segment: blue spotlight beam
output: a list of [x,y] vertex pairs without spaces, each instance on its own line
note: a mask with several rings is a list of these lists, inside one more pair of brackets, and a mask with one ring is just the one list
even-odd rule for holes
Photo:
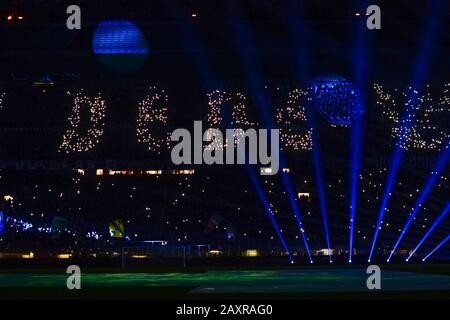
[[435,221],[433,224],[424,236],[420,241],[413,251],[411,252],[409,256],[406,260],[407,262],[413,256],[418,249],[423,243],[431,234],[436,228],[440,223],[447,215],[450,211],[450,202],[449,200],[446,207]]
[[[281,233],[279,226],[269,205],[269,203],[265,194],[262,186],[257,174],[256,174],[251,166],[247,162],[245,166],[246,171],[250,178],[252,183],[256,190],[260,199],[263,204],[264,210],[268,216],[276,232],[281,243],[287,254],[291,264],[294,262],[288,248],[284,238]],[[229,113],[225,113],[223,116],[225,121],[230,125],[232,125],[232,119]]]
[[445,0],[434,0],[429,2],[428,12],[429,16],[425,18],[425,27],[422,31],[420,48],[416,63],[415,64],[416,68],[414,74],[412,86],[418,91],[423,86],[424,80],[429,69],[430,56],[432,53],[435,46],[435,39],[442,23],[443,13],[447,12],[445,8],[447,4]]
[[316,122],[314,112],[309,112],[309,126],[313,129],[312,138],[312,151],[313,163],[315,175],[319,198],[320,207],[324,228],[326,239],[327,246],[329,251],[329,262],[332,263],[331,249],[329,232],[328,221],[327,209],[326,202],[325,190],[323,182],[324,181],[322,167],[320,152],[319,141],[319,136],[318,131],[316,128]]
[[[282,180],[288,195],[289,201],[294,212],[295,217],[305,246],[306,251],[308,255],[310,262],[313,263],[312,257],[310,251],[306,236],[301,217],[300,212],[299,212],[295,198],[295,194],[291,186],[291,182],[287,173],[282,173]],[[280,163],[284,163],[284,162],[283,158],[280,162]]]
[[327,211],[325,194],[323,182],[323,177],[322,166],[319,153],[319,149],[317,145],[313,141],[313,149],[312,147],[314,167],[316,179],[316,183],[318,187],[319,198],[320,206],[324,228],[326,239],[327,247],[329,251],[329,259],[330,263],[332,262],[331,249],[329,232]]
[[262,186],[257,175],[253,169],[250,165],[246,164],[246,170],[248,173],[254,186],[263,205],[264,209],[275,229],[279,238],[279,239],[283,246],[288,256],[290,263],[294,263],[290,253],[283,236],[282,235],[279,227],[277,222],[271,209],[268,201],[266,197]]
[[[418,91],[423,86],[428,68],[429,58],[432,51],[433,42],[437,32],[439,22],[442,12],[445,12],[445,6],[444,1],[437,0],[429,3],[429,14],[432,15],[425,20],[425,27],[421,35],[421,42],[418,56],[414,65],[416,66],[412,78],[412,88]],[[392,158],[387,181],[383,196],[381,206],[378,215],[378,220],[368,260],[370,262],[372,258],[377,239],[381,226],[398,173],[400,163],[403,158],[404,152],[403,146],[406,140],[405,135],[400,131],[395,146],[394,154]],[[408,104],[407,108],[402,116],[400,124],[400,129],[404,128],[404,132],[409,132],[414,120],[415,113],[414,106],[415,102]],[[410,101],[418,97],[409,97]]]
[[172,10],[178,22],[179,29],[181,34],[180,40],[191,57],[194,63],[196,72],[201,80],[206,85],[208,89],[216,89],[222,86],[222,83],[210,67],[211,63],[209,58],[205,51],[206,51],[204,45],[196,34],[191,22],[184,15],[182,10],[170,2]]
[[[363,114],[358,110],[363,110],[363,102],[365,99],[365,89],[367,81],[367,39],[366,30],[363,25],[364,21],[359,20],[355,20],[354,28],[356,29],[355,53],[352,58],[353,62],[353,71],[357,87],[360,90],[358,98],[359,107],[357,112],[353,115],[351,133],[351,152],[350,156],[351,160],[350,185],[350,200],[349,239],[349,263],[352,263],[352,258],[354,243],[354,238],[358,196],[359,190],[359,178],[361,167],[362,146],[363,136],[362,138]],[[360,0],[359,5],[364,8],[367,7],[367,0]]]
[[427,260],[429,257],[441,247],[449,240],[450,240],[450,233],[446,238],[437,245],[430,253],[425,256],[422,260],[423,261]]
[[374,237],[369,255],[368,262],[371,262],[374,250],[384,216],[386,212],[388,203],[398,174],[398,170],[404,154],[401,148],[396,148],[391,162],[389,173],[380,209],[378,215],[378,220],[375,231]]
[[[173,8],[176,13],[176,17],[183,26],[181,29],[184,44],[190,53],[199,73],[200,79],[211,89],[215,89],[221,85],[221,82],[210,67],[210,63],[205,53],[204,47],[194,32],[190,23],[183,17],[178,8]],[[293,263],[292,258],[287,246],[284,238],[281,233],[277,222],[270,209],[268,202],[258,178],[249,165],[247,165],[246,168],[247,173],[251,179],[252,183],[257,191],[259,197],[263,204],[265,212],[266,212],[277,234],[280,241],[288,256],[291,263]],[[228,123],[232,123],[226,114],[223,118],[228,119]]]
[[429,177],[426,182],[424,187],[421,191],[413,209],[399,236],[397,241],[387,260],[389,262],[392,256],[395,252],[402,239],[420,210],[422,205],[438,180],[441,172],[444,169],[448,162],[450,154],[450,142],[446,142],[448,143],[439,156],[437,163],[433,169]]
[[352,163],[351,170],[351,178],[350,193],[351,197],[350,208],[350,220],[349,224],[350,228],[349,243],[349,261],[351,264],[352,260],[354,234],[357,205],[358,194],[359,186],[359,179],[361,156],[361,137],[360,139],[361,131],[360,129],[362,120],[358,119],[354,121],[352,131],[352,140],[351,163]]
[[[287,8],[287,20],[293,43],[296,67],[296,76],[300,83],[306,79],[309,72],[308,71],[311,65],[311,58],[307,48],[302,45],[305,36],[304,31],[307,27],[303,20],[301,13],[301,9],[296,1],[289,1]],[[319,192],[319,196],[320,206],[326,239],[327,247],[331,254],[331,250],[327,212],[324,187],[323,186],[323,179],[322,166],[320,158],[320,151],[316,141],[318,137],[315,138],[315,134],[317,130],[313,129],[313,145],[312,152],[315,174],[316,182]],[[289,178],[283,171],[282,175],[284,184],[289,192],[290,188],[291,190]],[[314,128],[314,120],[312,119],[313,113],[308,118],[310,127]],[[302,236],[308,252],[309,254],[309,249],[306,237],[303,231],[302,232]],[[296,215],[297,222],[301,225],[300,214]],[[297,208],[296,204],[291,202],[291,206]],[[332,257],[330,253],[329,258],[330,263],[332,263]],[[289,195],[289,199],[294,199],[294,195]],[[312,261],[311,256],[309,261]]]
[[312,57],[307,47],[303,44],[307,42],[306,32],[304,31],[312,32],[304,21],[302,9],[297,1],[294,0],[287,3],[286,12],[283,16],[282,21],[287,17],[286,21],[288,25],[293,44],[293,50],[296,72],[296,76],[300,83],[307,80],[310,74],[310,70],[313,62]]
[[[242,60],[246,78],[250,88],[250,92],[254,101],[258,105],[262,120],[264,124],[267,128],[272,128],[274,127],[270,111],[271,107],[266,96],[262,90],[263,85],[261,73],[256,63],[256,58],[249,52],[252,52],[251,42],[251,37],[247,26],[242,22],[240,18],[236,18],[231,21],[231,26]],[[281,172],[283,183],[288,195],[290,204],[294,212],[301,235],[304,242],[307,253],[311,263],[313,262],[304,229],[301,217],[295,200],[295,196],[290,179],[287,173]],[[280,150],[280,164],[284,163],[284,158]],[[255,184],[259,182],[257,177],[253,177],[252,180]]]

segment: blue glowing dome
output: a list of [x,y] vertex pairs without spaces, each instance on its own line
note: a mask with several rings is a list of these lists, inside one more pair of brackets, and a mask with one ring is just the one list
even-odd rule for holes
[[97,27],[94,33],[93,40],[93,49],[95,54],[148,54],[148,46],[145,37],[136,25],[128,21],[102,21]]
[[103,21],[95,29],[92,40],[93,52],[104,65],[113,71],[120,72],[132,72],[137,70],[145,63],[149,50],[147,41],[145,36],[135,24],[131,22],[123,20]]
[[353,119],[357,116],[362,114],[362,106],[359,94],[359,90],[349,81],[342,77],[338,76],[321,76],[311,81],[311,92],[310,92],[312,108],[324,117],[325,117],[330,124],[337,125],[351,125]]

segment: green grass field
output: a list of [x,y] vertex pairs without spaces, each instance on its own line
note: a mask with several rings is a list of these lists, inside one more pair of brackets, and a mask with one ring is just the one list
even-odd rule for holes
[[382,291],[369,291],[366,286],[367,275],[364,267],[330,267],[269,269],[265,268],[237,269],[218,268],[214,269],[125,269],[82,269],[82,290],[67,290],[65,270],[52,269],[32,270],[1,270],[0,275],[0,298],[5,299],[35,298],[80,299],[100,298],[109,299],[121,298],[136,299],[253,299],[345,299],[349,298],[368,299],[401,299],[405,298],[430,299],[450,299],[450,271],[448,265],[382,265]]

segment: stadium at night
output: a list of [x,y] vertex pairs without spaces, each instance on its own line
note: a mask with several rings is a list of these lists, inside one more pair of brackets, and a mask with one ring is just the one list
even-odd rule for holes
[[[370,297],[368,266],[373,265],[381,269],[381,287],[375,294],[382,298],[450,297],[450,168],[450,62],[450,4],[446,1],[344,1],[86,1],[13,0],[0,2],[0,136],[0,298],[39,297],[135,297],[152,299],[273,297],[308,298]],[[71,290],[68,281],[70,265],[81,272],[82,290]],[[369,20],[378,12],[366,9],[375,3],[381,11],[381,26],[370,28]],[[193,136],[180,153],[176,134]]]

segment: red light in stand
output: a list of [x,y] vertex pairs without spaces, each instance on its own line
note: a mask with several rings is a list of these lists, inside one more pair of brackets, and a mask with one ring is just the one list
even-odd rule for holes
[[11,21],[13,18],[12,14],[11,16],[10,14],[7,18],[8,21]]

